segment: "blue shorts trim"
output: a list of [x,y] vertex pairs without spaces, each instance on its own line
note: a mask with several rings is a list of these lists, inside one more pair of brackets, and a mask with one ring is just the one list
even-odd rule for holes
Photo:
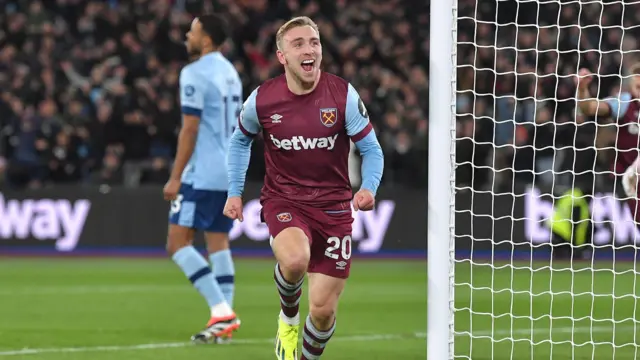
[[188,184],[182,184],[176,200],[172,201],[169,212],[169,223],[172,224],[207,232],[216,232],[229,233],[233,225],[233,221],[222,214],[227,197],[227,192],[223,191],[199,190],[194,188]]

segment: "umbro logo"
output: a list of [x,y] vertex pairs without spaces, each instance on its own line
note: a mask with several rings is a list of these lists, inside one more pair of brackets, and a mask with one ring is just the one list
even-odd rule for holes
[[272,123],[281,123],[282,116],[283,115],[275,114],[270,117],[272,119]]
[[340,261],[336,263],[336,269],[339,270],[345,270],[346,266],[347,266],[347,262],[343,261]]

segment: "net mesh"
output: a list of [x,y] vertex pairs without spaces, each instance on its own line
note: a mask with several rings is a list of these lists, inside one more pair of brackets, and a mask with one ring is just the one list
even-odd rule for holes
[[455,359],[640,359],[638,327],[638,274],[635,263],[637,242],[640,236],[615,175],[620,173],[612,165],[621,160],[618,133],[638,134],[637,120],[626,127],[614,116],[586,116],[578,107],[577,75],[582,67],[595,74],[587,90],[594,99],[622,99],[629,86],[629,70],[638,60],[638,38],[640,31],[640,1],[556,1],[534,0],[505,1],[459,0],[457,8],[456,183],[455,333]]

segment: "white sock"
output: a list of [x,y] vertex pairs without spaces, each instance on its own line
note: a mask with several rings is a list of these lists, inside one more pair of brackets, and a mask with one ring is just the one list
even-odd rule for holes
[[218,304],[212,307],[211,308],[211,316],[215,318],[219,318],[226,317],[233,315],[234,313],[233,311],[226,301]]
[[284,314],[282,310],[281,309],[280,316],[280,317],[286,324],[294,326],[300,324],[300,316],[298,312],[294,317],[289,317]]

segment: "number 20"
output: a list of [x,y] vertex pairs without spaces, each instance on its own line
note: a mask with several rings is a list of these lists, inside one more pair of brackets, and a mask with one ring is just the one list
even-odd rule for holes
[[331,245],[325,250],[325,256],[335,260],[339,259],[339,254],[333,253],[340,248],[342,257],[345,260],[349,260],[351,256],[351,244],[352,240],[351,236],[347,235],[342,240],[337,237],[331,237],[327,239],[327,243]]

